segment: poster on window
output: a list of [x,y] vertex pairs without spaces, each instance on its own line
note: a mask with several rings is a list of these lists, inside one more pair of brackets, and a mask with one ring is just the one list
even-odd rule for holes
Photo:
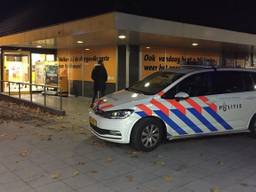
[[58,84],[58,66],[56,65],[47,65],[45,69],[45,81],[46,85],[48,85],[57,86]]

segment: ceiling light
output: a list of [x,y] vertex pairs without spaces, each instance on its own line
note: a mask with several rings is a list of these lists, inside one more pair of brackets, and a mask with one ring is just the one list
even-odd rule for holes
[[147,46],[146,49],[150,49],[152,47]]
[[118,38],[121,39],[125,39],[127,37],[124,35],[119,35]]
[[192,42],[192,46],[196,47],[196,46],[200,45],[198,43],[194,42],[193,44]]
[[87,48],[86,47],[85,51],[89,51],[91,49]]
[[83,44],[84,42],[80,40],[79,41],[78,39],[77,44]]
[[40,45],[35,46],[38,48],[42,48],[42,46]]

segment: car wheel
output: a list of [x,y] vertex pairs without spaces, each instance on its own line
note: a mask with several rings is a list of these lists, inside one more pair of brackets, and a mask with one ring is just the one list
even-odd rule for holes
[[256,137],[256,114],[252,117],[249,127],[250,132],[253,137]]
[[156,148],[163,139],[163,125],[159,120],[151,118],[147,118],[139,121],[134,127],[131,134],[131,144],[135,149],[148,152],[149,151],[151,151]]

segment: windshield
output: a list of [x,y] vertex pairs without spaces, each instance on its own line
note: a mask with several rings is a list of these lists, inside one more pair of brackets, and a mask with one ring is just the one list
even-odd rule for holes
[[128,88],[129,92],[130,91],[141,93],[147,95],[153,95],[159,92],[175,81],[179,78],[185,74],[170,72],[157,72],[148,76],[142,80],[137,82],[133,85]]

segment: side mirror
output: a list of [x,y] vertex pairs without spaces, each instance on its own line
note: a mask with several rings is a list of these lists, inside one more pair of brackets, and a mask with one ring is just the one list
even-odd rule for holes
[[175,100],[177,100],[178,101],[188,99],[189,98],[189,94],[188,94],[185,92],[179,92],[174,96]]

